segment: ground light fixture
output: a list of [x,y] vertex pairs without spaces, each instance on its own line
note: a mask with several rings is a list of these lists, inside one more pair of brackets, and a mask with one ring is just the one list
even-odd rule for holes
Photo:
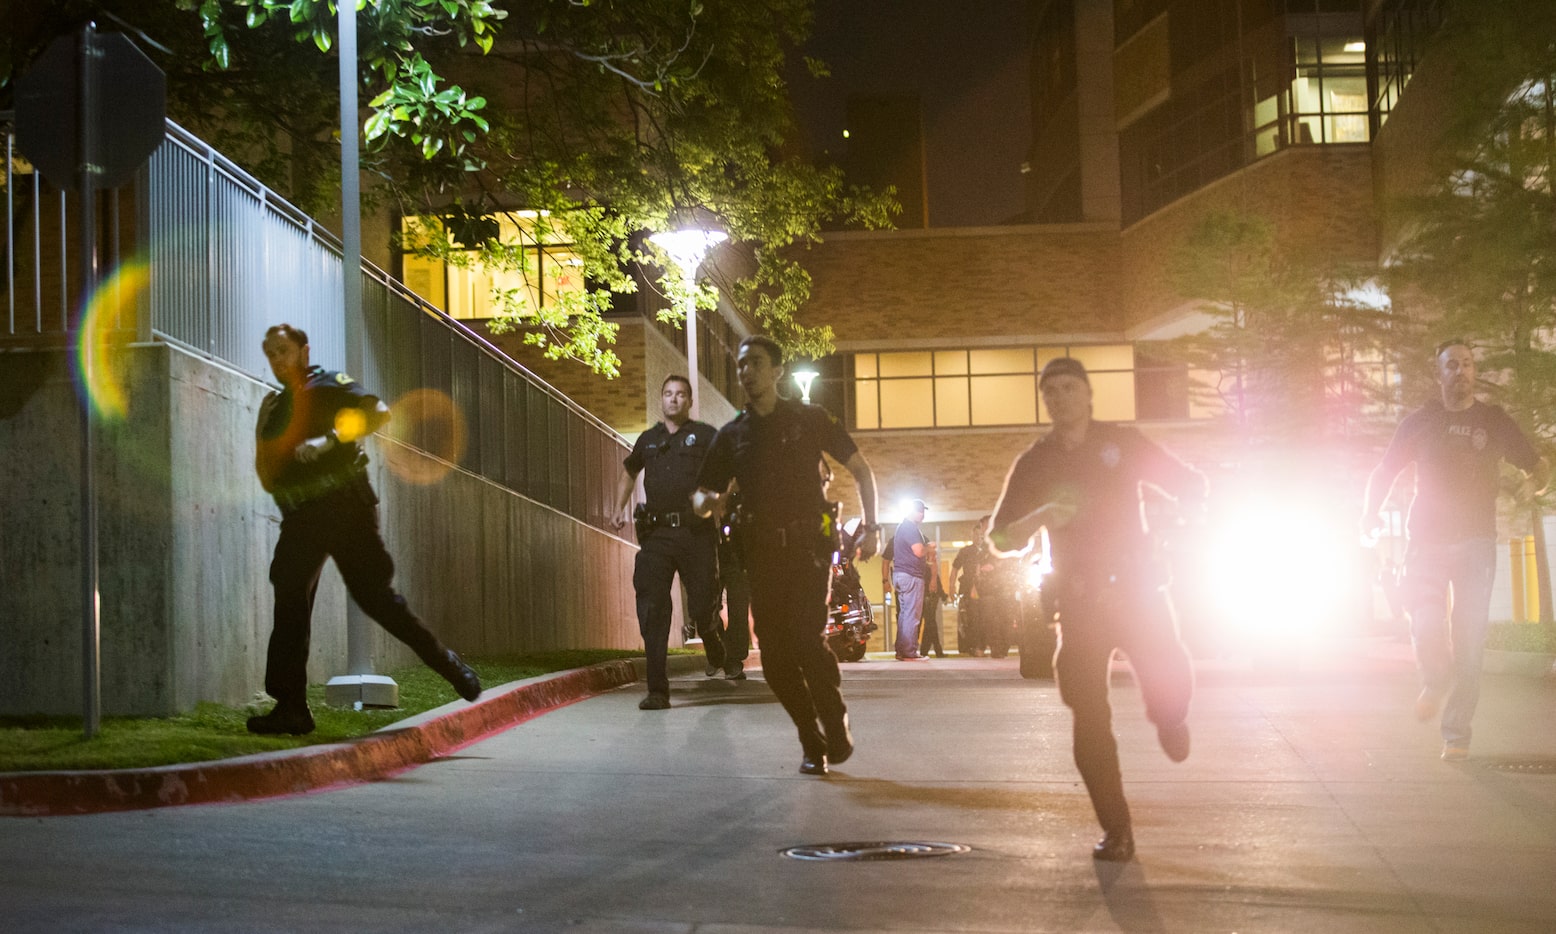
[[683,226],[649,235],[648,240],[666,255],[673,269],[681,277],[684,287],[684,308],[687,351],[688,377],[692,386],[691,417],[698,418],[700,411],[696,310],[696,303],[694,291],[698,267],[709,251],[729,237],[724,232],[701,226]]

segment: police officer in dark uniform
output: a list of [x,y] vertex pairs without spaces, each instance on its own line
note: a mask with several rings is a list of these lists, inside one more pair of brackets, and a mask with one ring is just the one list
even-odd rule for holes
[[269,575],[275,592],[274,627],[268,649],[265,688],[278,702],[270,712],[247,720],[248,731],[263,734],[306,734],[315,728],[306,697],[306,672],[312,606],[325,559],[333,557],[352,599],[364,612],[408,646],[466,700],[475,701],[483,689],[475,672],[423,625],[392,588],[393,562],[379,534],[376,497],[366,474],[367,459],[359,442],[389,420],[389,408],[345,374],[310,365],[307,334],[283,323],[267,330],[262,346],[282,390],[264,398],[257,422],[256,471],[263,486],[281,508],[282,524]]
[[661,389],[662,421],[642,433],[623,463],[614,528],[622,529],[638,473],[644,472],[645,503],[634,516],[640,546],[633,577],[639,623],[647,660],[647,695],[639,704],[640,709],[655,710],[670,707],[667,654],[673,611],[671,588],[677,572],[686,588],[687,614],[703,641],[708,676],[714,676],[726,661],[715,618],[718,604],[717,530],[712,520],[694,515],[689,507],[699,469],[717,431],[710,424],[690,419],[692,388],[687,377],[673,374],[665,378]]
[[1023,550],[1040,528],[1048,528],[1053,569],[1044,593],[1055,591],[1061,641],[1054,661],[1060,697],[1073,713],[1073,755],[1105,834],[1092,853],[1097,860],[1127,861],[1135,852],[1130,811],[1124,795],[1108,696],[1110,662],[1115,648],[1126,653],[1144,697],[1147,716],[1155,724],[1162,749],[1175,763],[1189,756],[1190,738],[1186,720],[1193,687],[1192,665],[1180,638],[1166,590],[1167,578],[1154,562],[1151,536],[1142,516],[1141,484],[1149,484],[1191,506],[1202,504],[1206,494],[1205,478],[1130,427],[1092,421],[1090,380],[1082,363],[1071,358],[1057,358],[1043,367],[1038,386],[1054,428],[1014,461],[990,525],[989,542],[1005,556]]
[[741,540],[751,592],[752,610],[766,680],[797,727],[803,753],[800,772],[825,775],[829,763],[842,763],[853,751],[837,660],[824,641],[830,557],[837,544],[835,517],[823,495],[820,467],[823,452],[843,463],[856,479],[862,500],[861,557],[868,560],[879,547],[874,473],[842,426],[821,407],[782,399],[775,390],[783,371],[783,350],[772,339],[758,334],[741,342],[737,359],[738,378],[747,395],[747,407],[720,431],[702,467],[692,504],[700,515],[711,515],[734,480],[738,481],[743,517]]

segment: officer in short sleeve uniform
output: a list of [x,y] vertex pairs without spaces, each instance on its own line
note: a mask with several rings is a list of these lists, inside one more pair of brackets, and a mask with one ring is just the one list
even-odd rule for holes
[[[690,501],[699,470],[717,432],[707,423],[682,417],[685,408],[677,409],[678,400],[665,399],[666,417],[640,434],[623,465],[628,482],[642,473],[645,501],[634,517],[640,545],[633,576],[638,618],[647,660],[647,696],[640,705],[644,709],[663,709],[669,706],[667,654],[673,614],[671,588],[678,572],[686,589],[686,614],[703,641],[707,672],[711,678],[725,665],[724,652],[715,618],[719,599],[716,523],[692,513]],[[670,377],[661,388],[664,394],[684,393],[684,405],[689,405],[689,386],[682,377]]]
[[265,687],[278,703],[271,712],[248,720],[250,732],[303,734],[314,728],[306,693],[312,607],[324,562],[333,557],[351,598],[371,618],[414,651],[421,660],[448,681],[464,699],[475,701],[482,689],[477,675],[411,612],[404,598],[392,588],[394,565],[378,531],[377,499],[366,474],[367,458],[360,441],[390,419],[388,407],[345,374],[310,365],[306,334],[291,325],[278,325],[268,330],[264,343],[265,354],[284,389],[263,400],[256,426],[256,472],[280,509],[283,518],[270,571],[275,596],[274,628],[268,647]]
[[[742,383],[753,403],[720,430],[698,476],[699,495],[711,499],[737,480],[742,512],[740,541],[750,588],[752,611],[765,679],[796,726],[803,751],[802,773],[825,774],[828,760],[839,764],[853,752],[837,660],[824,641],[830,561],[837,539],[834,513],[824,498],[820,468],[823,452],[849,467],[859,482],[865,512],[866,558],[874,553],[876,543],[874,478],[845,429],[824,408],[776,397],[774,371],[781,373],[781,351],[767,338],[752,338],[742,343],[738,360]],[[751,354],[764,354],[764,360],[751,361]],[[750,375],[758,367],[764,376]]]

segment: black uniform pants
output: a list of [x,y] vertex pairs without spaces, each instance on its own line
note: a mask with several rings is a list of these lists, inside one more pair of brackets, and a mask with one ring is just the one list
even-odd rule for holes
[[718,588],[716,557],[716,532],[710,523],[706,528],[656,528],[643,539],[635,562],[633,579],[640,632],[645,644],[648,693],[668,696],[667,653],[673,613],[671,589],[677,572],[685,586],[687,601],[686,612],[702,639],[708,665],[723,667],[724,653],[716,623]]
[[751,592],[747,573],[738,548],[731,543],[721,543],[718,549],[720,587],[724,593],[725,619],[721,634],[726,670],[738,670],[749,655],[751,642]]
[[1089,593],[1061,592],[1059,608],[1059,645],[1055,659],[1055,675],[1061,699],[1073,712],[1073,755],[1104,831],[1128,830],[1132,823],[1124,794],[1109,701],[1109,664],[1115,648],[1124,651],[1143,693],[1148,720],[1160,727],[1177,725],[1186,719],[1193,689],[1193,665],[1179,637],[1170,601],[1160,587],[1140,586],[1129,588],[1116,585]]
[[796,726],[803,750],[814,755],[825,753],[825,736],[818,722],[839,723],[847,711],[840,690],[841,679],[837,659],[825,643],[824,630],[827,618],[828,566],[817,567],[814,548],[758,546],[746,554],[756,637],[760,644],[764,678]]
[[408,608],[404,599],[390,586],[395,568],[380,536],[376,506],[365,486],[336,491],[309,502],[284,516],[269,573],[274,590],[274,627],[269,643],[265,681],[266,691],[285,707],[306,704],[307,664],[310,640],[311,614],[322,569],[327,558],[333,558],[353,601],[371,618],[414,651],[426,663],[437,668],[446,649]]

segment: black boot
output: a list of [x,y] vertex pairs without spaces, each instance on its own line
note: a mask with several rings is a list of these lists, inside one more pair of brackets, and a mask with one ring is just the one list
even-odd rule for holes
[[826,758],[830,764],[841,764],[850,757],[854,749],[854,745],[848,722],[846,711],[838,720],[824,722],[826,741]]
[[248,718],[246,725],[248,732],[261,735],[303,735],[312,732],[315,728],[315,723],[306,704],[296,705],[279,703],[268,713]]
[[430,667],[449,682],[460,696],[467,701],[473,702],[477,700],[482,692],[482,686],[478,676],[453,650],[445,649],[442,655],[429,662]]

